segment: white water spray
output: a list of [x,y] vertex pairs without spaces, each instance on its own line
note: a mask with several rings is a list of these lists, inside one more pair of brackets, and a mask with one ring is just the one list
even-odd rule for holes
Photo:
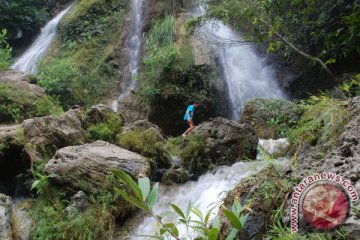
[[136,79],[140,64],[140,57],[142,41],[143,19],[143,12],[144,4],[145,0],[132,0],[132,28],[131,35],[127,42],[127,47],[129,51],[129,55],[128,76],[124,77],[120,83],[120,94],[117,100],[113,101],[112,105],[112,109],[117,112],[118,105],[118,101],[129,95],[129,94],[134,88],[136,83]]
[[[167,187],[161,184],[159,191],[159,199],[153,210],[156,215],[164,213],[170,210],[170,203],[174,203],[185,210],[189,201],[191,201],[193,206],[198,207],[203,212],[211,210],[212,213],[216,214],[219,209],[221,201],[229,190],[233,189],[240,180],[257,172],[264,168],[270,161],[258,161],[256,162],[238,162],[231,166],[221,166],[216,169],[214,173],[208,173],[200,177],[198,181],[192,181],[182,185],[178,185],[171,187]],[[146,217],[142,223],[134,230],[133,235],[153,235],[156,230],[156,221],[151,217]],[[176,222],[176,215],[167,215],[164,221]],[[181,236],[185,237],[186,232],[186,228],[179,228]],[[133,239],[146,239],[148,238],[134,237]]]
[[12,64],[10,68],[20,71],[33,74],[37,73],[38,65],[41,59],[44,55],[54,39],[56,35],[56,30],[59,23],[62,18],[67,12],[70,9],[71,5],[61,12],[54,18],[50,21],[41,29],[41,33],[35,40],[29,48],[16,60],[14,64]]
[[[207,43],[211,45],[219,65],[222,79],[226,82],[228,89],[230,103],[232,115],[232,119],[237,120],[239,117],[241,109],[249,100],[257,98],[285,98],[285,95],[278,85],[274,69],[266,63],[266,58],[258,56],[255,51],[253,46],[245,41],[238,32],[233,31],[228,25],[224,25],[221,21],[214,20],[196,29],[197,34]],[[191,13],[194,16],[200,16],[205,14],[205,8],[193,1]]]

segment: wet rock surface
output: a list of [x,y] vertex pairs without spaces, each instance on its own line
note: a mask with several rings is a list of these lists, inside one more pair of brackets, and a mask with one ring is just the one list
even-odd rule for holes
[[111,169],[121,169],[135,178],[142,176],[148,176],[150,172],[150,166],[147,160],[143,157],[137,154],[124,149],[112,144],[102,141],[97,141],[93,143],[76,146],[66,147],[58,150],[53,158],[45,165],[45,171],[49,174],[58,174],[54,179],[58,183],[63,184],[74,190],[81,190],[85,192],[95,192],[100,189],[106,189],[107,185],[106,180],[106,176],[110,173]]

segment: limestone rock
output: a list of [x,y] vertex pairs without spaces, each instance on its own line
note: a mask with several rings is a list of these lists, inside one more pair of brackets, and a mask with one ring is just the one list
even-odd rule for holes
[[0,239],[3,240],[10,240],[12,239],[11,226],[11,198],[3,194],[0,194]]
[[25,139],[28,144],[27,151],[33,160],[37,160],[45,154],[49,154],[49,150],[53,154],[54,150],[67,146],[72,145],[81,144],[86,141],[85,132],[82,128],[81,123],[75,112],[70,111],[59,117],[52,116],[48,116],[26,120],[25,120],[23,124]]
[[[343,177],[352,181],[353,185],[360,183],[360,97],[356,97],[350,100],[348,107],[348,111],[352,117],[349,122],[345,125],[343,133],[341,134],[337,145],[331,150],[328,153],[323,159],[314,159],[316,155],[316,148],[306,144],[299,150],[299,163],[301,165],[294,174],[299,175],[307,175],[306,170],[312,170],[318,172],[326,171],[327,172],[335,172]],[[360,188],[358,186],[356,191],[360,192]]]
[[97,141],[93,143],[76,146],[72,146],[63,148],[57,151],[55,155],[45,166],[45,171],[50,174],[52,173],[58,175],[53,179],[60,184],[65,184],[70,188],[74,190],[82,190],[86,192],[96,191],[100,188],[106,188],[106,176],[113,169],[122,169],[133,177],[136,178],[149,175],[150,171],[150,167],[148,161],[143,157],[137,154],[124,149],[112,144],[102,141]]
[[31,75],[25,74],[27,73],[20,72],[13,70],[6,70],[8,71],[4,71],[0,72],[0,83],[4,84],[9,86],[17,91],[21,91],[25,92],[30,95],[35,96],[42,96],[45,94],[45,90],[42,88],[34,84],[31,84]]
[[22,240],[26,240],[30,239],[30,235],[32,224],[33,226],[33,221],[30,217],[28,211],[30,205],[27,199],[19,201],[15,204],[12,205],[12,213],[14,224],[13,228],[17,229],[16,230],[13,236],[13,239]]
[[239,124],[233,121],[223,118],[218,117],[203,123],[194,128],[193,132],[189,135],[196,136],[200,136],[205,139],[207,155],[217,164],[231,164],[242,158],[246,158],[255,159],[257,150],[258,139],[253,129],[249,125],[243,124]]
[[120,113],[124,118],[126,123],[129,123],[146,118],[146,111],[144,108],[144,106],[140,101],[139,97],[133,92],[131,92],[128,96],[118,102],[118,113]]
[[264,139],[274,138],[278,138],[282,127],[287,125],[298,120],[302,113],[296,108],[296,104],[286,100],[274,99],[256,99],[247,103],[242,111],[240,119],[240,123],[246,123],[252,126],[255,130],[258,137]]
[[74,195],[71,199],[71,204],[65,209],[67,212],[69,216],[77,212],[83,212],[87,209],[88,205],[88,198],[86,194],[82,191],[80,191]]
[[[108,106],[103,104],[99,104],[91,107],[89,111],[86,113],[86,117],[85,119],[88,124],[96,124],[106,122],[107,119],[110,115],[115,114],[113,110]],[[124,121],[124,120],[122,116],[119,113],[119,118],[121,122],[122,125]]]
[[290,144],[286,138],[282,138],[278,139],[271,139],[265,140],[267,139],[261,139],[259,140],[259,144],[261,147],[265,152],[265,153],[270,155],[274,158],[285,157],[290,147]]
[[143,130],[147,130],[152,132],[157,136],[159,140],[163,140],[163,136],[161,132],[161,129],[156,125],[146,120],[137,120],[137,121],[127,124],[123,129],[122,134],[124,134],[131,131]]

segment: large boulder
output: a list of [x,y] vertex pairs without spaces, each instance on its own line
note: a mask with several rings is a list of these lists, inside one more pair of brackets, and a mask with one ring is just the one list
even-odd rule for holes
[[93,192],[102,189],[106,189],[107,185],[106,177],[110,173],[112,169],[119,169],[123,170],[135,178],[143,176],[148,176],[150,172],[150,167],[148,161],[143,157],[137,154],[124,149],[112,144],[102,141],[97,141],[93,143],[76,146],[72,146],[63,148],[57,151],[55,155],[45,166],[45,171],[49,174],[56,174],[55,181],[68,187],[74,190],[81,190],[85,192]]
[[89,111],[86,113],[86,117],[85,119],[88,124],[94,124],[103,123],[107,121],[110,116],[115,115],[119,118],[119,124],[123,125],[124,121],[123,117],[119,114],[114,112],[109,106],[103,104],[99,104],[91,107]]
[[124,118],[126,123],[130,123],[138,120],[145,119],[147,115],[147,110],[143,107],[145,106],[141,101],[137,94],[134,93],[136,92],[131,92],[128,96],[118,101],[118,108],[117,112],[121,114]]
[[302,113],[300,109],[297,108],[295,103],[286,100],[276,99],[256,99],[247,103],[242,111],[240,119],[240,123],[246,123],[252,126],[255,130],[258,137],[263,139],[276,138],[280,137],[282,134],[282,129],[284,129],[288,126],[290,126],[298,121]]
[[5,240],[10,240],[12,239],[11,222],[11,198],[3,194],[0,194],[0,239]]
[[34,84],[30,84],[32,76],[22,72],[19,72],[15,70],[6,70],[8,71],[4,71],[0,72],[0,83],[7,85],[14,89],[14,90],[19,91],[25,92],[30,95],[39,97],[44,95],[46,91],[42,88]]
[[85,143],[86,139],[85,131],[82,128],[81,122],[76,113],[70,111],[58,117],[54,116],[48,116],[30,119],[23,122],[24,136],[27,144],[26,149],[33,161],[46,157],[52,156],[57,149],[67,146],[81,144]]
[[158,137],[159,140],[163,140],[163,136],[160,128],[156,125],[152,123],[147,120],[137,120],[137,121],[129,123],[123,129],[122,134],[125,134],[132,131],[145,131],[143,130],[151,131],[154,135]]
[[29,83],[29,76],[23,73],[14,71],[4,71],[0,73],[0,123],[5,123],[18,122],[22,120],[33,116],[36,111],[36,106],[37,100],[42,99],[45,95],[45,91],[41,88],[36,85]]
[[233,121],[219,117],[205,122],[194,128],[193,132],[185,140],[181,157],[184,165],[193,174],[198,175],[204,173],[213,165],[230,165],[237,161],[247,159],[255,159],[257,153],[258,139],[253,129],[248,124],[239,124]]

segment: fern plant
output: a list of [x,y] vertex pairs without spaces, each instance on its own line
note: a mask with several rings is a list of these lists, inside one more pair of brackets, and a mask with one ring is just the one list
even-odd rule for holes
[[[151,189],[149,177],[140,178],[137,183],[127,174],[121,170],[113,170],[114,175],[117,177],[128,186],[131,192],[130,194],[122,189],[115,188],[115,191],[128,202],[151,215],[159,224],[159,228],[155,235],[141,235],[141,237],[146,237],[154,239],[172,239],[181,240],[186,239],[209,240],[217,240],[220,233],[220,220],[219,216],[215,216],[211,222],[211,210],[203,214],[200,209],[193,207],[191,203],[188,204],[186,211],[183,211],[180,207],[175,204],[171,204],[171,208],[178,217],[178,222],[186,227],[187,233],[191,232],[195,234],[188,234],[186,237],[180,236],[180,232],[178,226],[172,222],[165,222],[161,216],[154,214],[152,210],[158,198],[158,190],[159,184],[155,183]],[[235,199],[231,209],[223,208],[224,214],[233,227],[225,240],[233,240],[239,231],[242,231],[248,215],[244,213],[245,207],[241,205],[238,199]]]

